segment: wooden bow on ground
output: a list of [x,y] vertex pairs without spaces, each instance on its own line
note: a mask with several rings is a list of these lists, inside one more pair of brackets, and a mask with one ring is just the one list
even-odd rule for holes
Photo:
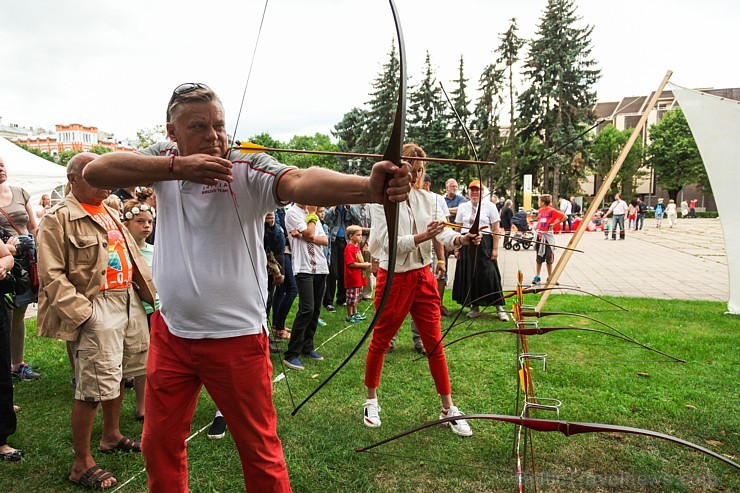
[[355,452],[365,452],[393,441],[431,427],[438,426],[457,419],[474,420],[480,419],[504,422],[514,424],[534,431],[545,432],[559,432],[568,437],[573,435],[587,433],[622,433],[639,435],[661,439],[691,448],[723,462],[739,470],[740,464],[720,454],[696,444],[674,436],[650,430],[624,426],[582,422],[572,422],[557,420],[552,420],[493,414],[472,414],[461,416],[444,418],[421,425],[365,447],[357,448]]

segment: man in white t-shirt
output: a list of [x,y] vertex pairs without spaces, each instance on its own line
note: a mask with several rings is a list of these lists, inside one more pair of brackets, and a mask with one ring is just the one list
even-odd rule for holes
[[[359,202],[382,202],[384,192],[395,202],[406,200],[410,187],[409,168],[385,161],[374,164],[370,177],[349,176],[321,168],[299,169],[283,165],[265,154],[246,155],[229,149],[223,105],[217,95],[204,84],[190,83],[176,87],[167,107],[167,133],[171,143],[155,145],[137,153],[115,152],[102,156],[85,168],[85,179],[96,187],[113,188],[153,183],[157,194],[158,220],[153,272],[162,307],[152,315],[150,352],[147,371],[147,412],[142,441],[151,491],[161,493],[188,491],[186,441],[200,388],[204,385],[230,425],[240,456],[247,491],[288,492],[290,487],[281,444],[276,432],[276,415],[273,405],[266,313],[267,272],[262,240],[265,214],[289,202],[324,204]],[[393,174],[386,192],[383,183],[388,173]]]
[[624,219],[628,209],[628,205],[621,197],[618,192],[614,197],[614,201],[604,216],[605,218],[609,216],[609,214],[613,214],[613,219],[611,231],[612,240],[616,240],[616,229],[618,225],[620,228],[620,240],[625,240],[625,230]]
[[567,231],[572,232],[572,204],[565,196],[561,195],[559,198],[559,210],[565,215],[565,219],[563,222],[563,232]]

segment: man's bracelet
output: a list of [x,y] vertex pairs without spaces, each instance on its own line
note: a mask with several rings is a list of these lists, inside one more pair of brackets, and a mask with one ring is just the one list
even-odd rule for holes
[[168,171],[170,176],[172,180],[175,180],[174,175],[174,166],[176,155],[173,153],[170,157],[168,167]]

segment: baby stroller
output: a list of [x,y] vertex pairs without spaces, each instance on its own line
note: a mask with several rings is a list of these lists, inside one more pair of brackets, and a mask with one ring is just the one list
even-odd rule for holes
[[506,250],[512,249],[516,251],[520,250],[521,248],[528,249],[532,246],[534,239],[534,235],[529,226],[526,212],[521,211],[513,214],[511,221],[513,228],[511,229],[517,228],[512,234],[509,241],[504,244]]

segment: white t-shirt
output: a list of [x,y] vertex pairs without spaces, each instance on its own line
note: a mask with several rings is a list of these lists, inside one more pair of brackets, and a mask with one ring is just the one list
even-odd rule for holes
[[[210,186],[184,181],[165,181],[152,184],[157,196],[157,230],[153,263],[153,277],[161,302],[161,312],[171,332],[176,336],[190,339],[234,337],[259,333],[266,329],[267,267],[263,244],[264,216],[280,205],[276,193],[277,184],[282,174],[291,169],[265,154],[245,155],[233,150],[227,158],[234,163],[232,189],[235,195],[233,199],[227,183]],[[158,144],[140,152],[146,155],[167,155],[177,148],[172,144]]]
[[572,205],[570,201],[566,199],[564,199],[560,201],[559,208],[560,211],[569,216],[572,212]]
[[609,210],[615,215],[625,215],[627,212],[628,206],[625,201],[620,199],[619,201],[615,200],[611,205]]
[[438,207],[443,213],[445,219],[450,215],[448,206],[443,196],[433,192],[428,193],[432,193],[435,197],[437,201]]
[[[311,244],[300,238],[295,238],[289,235],[289,240],[292,253],[292,265],[294,274],[329,274],[328,266],[322,245]],[[307,225],[305,221],[307,214],[302,208],[294,204],[286,212],[285,221],[288,232],[295,230],[301,232],[307,229]],[[320,221],[316,225],[314,235],[316,237],[327,237]]]
[[[495,223],[500,222],[500,215],[495,204],[485,199],[482,203],[479,228],[489,226],[485,229],[481,229],[480,233],[489,235],[492,230],[491,226]],[[473,208],[472,200],[459,205],[457,214],[454,222],[458,224],[462,224],[461,233],[466,234],[473,222],[476,212]]]

